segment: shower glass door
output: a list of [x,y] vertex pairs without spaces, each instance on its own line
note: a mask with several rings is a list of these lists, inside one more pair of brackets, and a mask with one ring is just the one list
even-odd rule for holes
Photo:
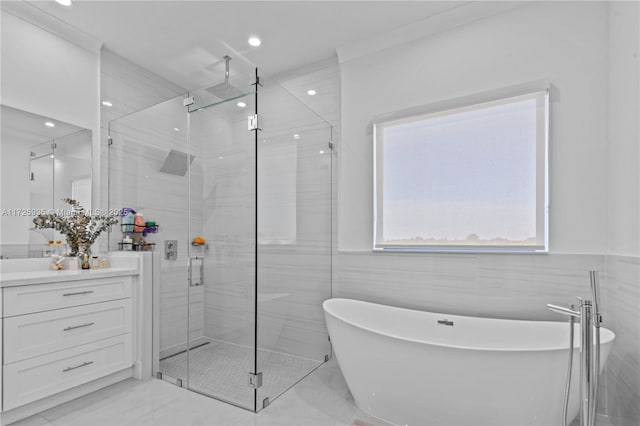
[[[143,213],[146,220],[158,224],[157,233],[131,235],[135,241],[158,252],[153,258],[159,273],[154,279],[153,298],[153,376],[252,411],[259,411],[327,360],[331,353],[321,305],[331,294],[332,218],[332,127],[301,101],[304,86],[286,88],[274,81],[258,86],[254,71],[232,74],[229,80],[189,93],[109,122],[107,147],[109,209],[129,208]],[[109,250],[122,249],[121,241],[128,232],[120,226],[110,233]]]
[[[161,264],[157,267],[161,274],[154,280],[153,297],[153,321],[154,335],[153,374],[174,384],[185,386],[187,377],[186,356],[188,337],[189,299],[185,272],[188,256],[188,199],[189,183],[187,153],[187,116],[183,102],[184,96],[180,96],[111,121],[108,127],[108,180],[109,208],[114,209],[128,208],[143,214],[146,221],[153,221],[159,225],[156,233],[134,233],[124,226],[114,226],[109,234],[109,250],[121,250],[123,237],[130,236],[137,243],[144,242],[146,246],[135,244],[134,248],[152,249],[161,253],[153,259]],[[164,252],[167,245],[175,255],[169,256]]]
[[[158,232],[147,234],[126,232],[126,227],[116,226],[110,234],[109,250],[122,250],[121,240],[127,235],[159,252],[159,277],[154,280],[153,299],[153,365],[154,376],[179,386],[255,411],[255,390],[252,384],[255,366],[255,134],[247,128],[248,116],[255,113],[255,90],[248,77],[244,82],[234,78],[229,82],[244,91],[232,99],[221,99],[205,89],[178,97],[109,122],[107,150],[109,207],[115,209],[129,208],[144,214],[145,219],[158,223]],[[194,103],[185,105],[191,97]]]
[[262,386],[257,390],[257,409],[262,409],[330,358],[331,351],[321,306],[323,301],[331,297],[332,209],[332,130],[330,125],[300,100],[306,96],[307,86],[303,84],[286,90],[281,84],[266,84],[260,88],[260,109],[263,126],[258,143],[258,206],[257,345],[257,367],[263,378]]
[[194,156],[189,172],[189,243],[188,247],[189,269],[189,314],[188,389],[255,411],[255,388],[251,385],[255,371],[255,333],[256,329],[255,306],[256,291],[255,242],[256,205],[255,198],[255,131],[248,128],[248,117],[256,113],[255,87],[251,78],[236,73],[229,81],[191,93],[195,104],[189,106],[188,127],[189,152]]

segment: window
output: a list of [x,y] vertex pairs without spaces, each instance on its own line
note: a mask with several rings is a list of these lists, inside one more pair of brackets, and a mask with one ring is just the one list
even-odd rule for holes
[[501,251],[547,252],[548,248],[547,142],[548,138],[548,91],[544,91],[441,110],[430,108],[430,112],[375,122],[374,127],[374,250]]
[[258,207],[258,244],[292,244],[296,242],[297,234],[297,163],[298,153],[295,139],[271,137],[268,144],[262,143],[258,144],[259,154]]

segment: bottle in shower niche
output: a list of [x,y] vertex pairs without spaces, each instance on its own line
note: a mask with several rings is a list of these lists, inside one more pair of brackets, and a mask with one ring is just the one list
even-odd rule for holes
[[134,228],[134,224],[135,218],[134,214],[130,211],[128,211],[122,220],[122,225],[123,223],[122,230],[124,232],[133,232]]
[[143,232],[145,229],[145,221],[143,216],[142,213],[138,213],[135,215],[133,231],[136,232]]
[[123,240],[122,243],[122,250],[125,251],[132,251],[133,247],[133,241],[129,235],[126,235]]

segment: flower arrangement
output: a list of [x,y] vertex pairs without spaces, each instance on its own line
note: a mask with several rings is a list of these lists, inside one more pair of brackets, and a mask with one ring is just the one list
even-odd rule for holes
[[96,241],[100,234],[118,222],[117,216],[95,215],[91,216],[86,213],[84,208],[75,200],[70,198],[66,198],[62,200],[71,206],[71,215],[60,215],[56,213],[42,214],[34,218],[33,222],[36,229],[40,229],[53,228],[66,236],[67,242],[70,248],[69,256],[75,256],[90,252],[91,245]]

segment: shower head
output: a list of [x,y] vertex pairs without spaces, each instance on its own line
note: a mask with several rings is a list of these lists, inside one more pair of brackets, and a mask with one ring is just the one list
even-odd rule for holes
[[229,72],[231,56],[226,55],[223,57],[225,60],[225,81],[214,86],[207,88],[206,90],[214,95],[219,98],[223,100],[237,97],[243,94],[242,91],[233,86],[229,82]]
[[[162,172],[179,176],[185,176],[189,166],[187,162],[187,154],[183,152],[171,149],[168,154],[160,170]],[[189,163],[192,163],[195,157],[195,156],[191,154]]]

